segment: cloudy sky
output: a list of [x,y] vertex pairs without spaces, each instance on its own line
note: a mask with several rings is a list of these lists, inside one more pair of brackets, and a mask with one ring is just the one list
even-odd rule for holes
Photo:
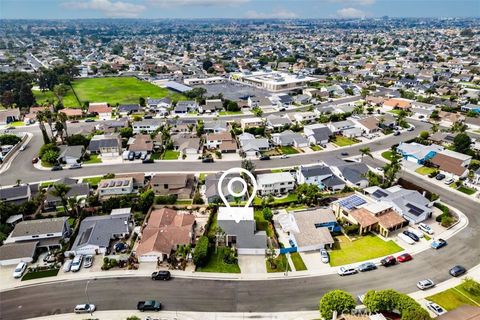
[[75,18],[347,18],[388,16],[395,17],[468,17],[480,15],[480,0],[474,0],[111,0],[0,0],[0,18],[6,19],[17,18],[35,19],[48,18],[70,19]]

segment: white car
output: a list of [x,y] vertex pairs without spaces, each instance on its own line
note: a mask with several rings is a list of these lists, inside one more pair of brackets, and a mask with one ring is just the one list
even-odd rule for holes
[[13,277],[16,278],[21,278],[26,269],[27,265],[28,264],[24,262],[20,262],[16,267],[13,273]]
[[24,151],[26,149],[26,145],[22,145],[19,149],[19,151]]
[[279,158],[284,159],[288,158],[289,157],[285,154],[284,154]]
[[433,229],[428,225],[424,223],[420,223],[418,226],[419,229],[426,233],[430,235],[433,235],[434,233]]
[[69,259],[67,260],[66,260],[63,267],[63,271],[65,272],[69,272],[71,269],[72,261],[73,260]]
[[431,288],[435,286],[435,283],[430,279],[424,279],[426,280],[422,280],[417,283],[417,287],[421,290],[425,290]]
[[423,232],[420,231],[414,228],[410,227],[407,230],[415,235],[419,238],[423,238],[424,236]]
[[92,313],[94,312],[96,308],[95,305],[91,304],[79,304],[74,308],[74,312],[78,314],[83,313]]
[[448,185],[452,184],[455,180],[453,178],[449,178],[444,180],[444,184]]
[[90,268],[93,264],[93,255],[89,255],[85,256],[85,259],[83,264],[84,268]]
[[350,268],[340,267],[338,271],[338,274],[341,276],[356,274],[358,271],[358,270],[354,268]]
[[71,271],[74,272],[76,272],[80,270],[83,260],[83,255],[78,255],[74,257],[71,267]]
[[427,308],[429,309],[437,315],[440,315],[438,316],[445,314],[446,312],[442,307],[435,303],[429,301],[429,302],[426,303]]
[[329,256],[328,252],[324,249],[322,249],[320,250],[321,258],[321,262],[324,263],[329,263]]
[[402,233],[401,233],[397,235],[397,237],[408,244],[413,245],[415,244],[415,241],[413,239],[406,235]]

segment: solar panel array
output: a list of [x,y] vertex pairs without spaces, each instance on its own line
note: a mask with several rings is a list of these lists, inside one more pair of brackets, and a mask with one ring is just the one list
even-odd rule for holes
[[360,197],[356,195],[353,195],[349,197],[345,199],[344,199],[339,202],[340,206],[341,206],[349,210],[350,210],[366,203],[366,201]]
[[411,213],[416,216],[419,216],[424,213],[424,210],[421,209],[407,202],[406,207],[409,208],[409,213]]
[[388,194],[382,190],[379,189],[375,191],[372,195],[377,198],[382,198],[388,196]]

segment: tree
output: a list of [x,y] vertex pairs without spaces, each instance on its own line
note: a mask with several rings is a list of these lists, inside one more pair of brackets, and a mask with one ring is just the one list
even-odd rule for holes
[[308,205],[317,203],[317,200],[320,195],[320,188],[315,184],[308,184],[304,183],[297,186],[297,187],[294,192],[297,196],[298,202],[303,203]]
[[59,103],[63,105],[63,99],[70,89],[70,88],[68,85],[64,84],[57,84],[59,85],[55,85],[53,89],[53,92],[57,98]]
[[59,152],[54,150],[47,150],[41,157],[42,161],[47,163],[50,164],[55,164],[57,161],[59,154]]
[[422,140],[426,140],[428,139],[430,135],[428,131],[422,131],[419,136]]
[[151,189],[150,189],[146,191],[142,193],[141,193],[139,198],[138,205],[139,208],[143,213],[147,213],[150,208],[154,202],[155,196],[154,191]]
[[86,147],[89,143],[90,141],[88,138],[81,134],[73,134],[75,135],[68,136],[66,140],[68,145],[71,146],[82,145]]
[[213,67],[213,63],[209,60],[206,60],[202,62],[202,68],[206,71],[211,68]]
[[70,208],[70,216],[76,218],[80,216],[81,214],[81,204],[83,203],[83,199],[80,199],[76,197],[69,197],[67,200],[68,205]]
[[472,142],[470,137],[465,133],[461,133],[456,135],[453,141],[454,147],[454,151],[461,153],[467,154],[470,149],[470,146]]
[[47,133],[44,122],[46,119],[45,115],[43,111],[39,111],[36,115],[37,122],[39,123],[39,127],[42,133],[43,141],[44,139],[44,144],[48,144],[50,143],[50,139]]
[[262,212],[263,216],[266,221],[271,221],[272,217],[273,219],[273,214],[271,209],[268,207],[264,207],[266,208],[263,208]]
[[396,181],[396,177],[397,173],[401,170],[401,161],[400,163],[401,156],[397,151],[395,148],[392,148],[391,160],[389,164],[385,165],[384,168],[385,186],[390,186]]
[[241,161],[241,168],[242,168],[250,172],[254,175],[255,173],[255,167],[254,163],[251,160],[245,159]]
[[366,293],[364,298],[363,303],[371,312],[390,311],[395,308],[395,302],[398,298],[398,293],[393,290],[382,290],[378,291],[374,290],[371,290]]
[[68,204],[67,195],[71,188],[71,187],[64,184],[59,183],[55,183],[57,184],[54,184],[49,192],[53,196],[60,198],[62,204],[66,213],[68,213],[68,209],[67,206]]
[[125,139],[130,139],[128,138],[133,137],[133,128],[131,127],[124,127],[126,128],[121,128],[119,132],[121,137]]
[[195,249],[193,255],[193,259],[194,263],[197,267],[201,267],[205,265],[207,261],[208,254],[208,250],[209,242],[208,237],[204,235],[200,238],[195,247]]
[[63,131],[65,132],[65,136],[67,137],[68,140],[69,134],[68,136],[67,121],[68,118],[66,114],[62,112],[59,112],[57,115],[57,120],[61,122],[63,126]]
[[354,309],[356,305],[355,300],[352,295],[344,291],[340,290],[334,290],[325,294],[320,300],[319,305],[319,309],[321,316],[325,319],[332,319],[333,313],[335,310],[337,313],[348,312]]
[[363,163],[363,158],[364,156],[368,156],[373,159],[373,157],[371,153],[371,149],[368,147],[363,147],[365,148],[360,148],[359,150],[361,154],[361,160]]
[[145,98],[141,97],[139,99],[139,105],[143,107],[147,106],[146,105],[146,103]]
[[46,120],[49,126],[51,134],[52,139],[54,140],[53,137],[54,137],[53,130],[54,114],[48,109],[47,109],[43,112],[44,114],[45,120]]

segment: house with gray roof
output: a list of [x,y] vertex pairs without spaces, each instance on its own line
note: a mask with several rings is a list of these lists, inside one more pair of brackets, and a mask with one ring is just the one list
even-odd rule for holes
[[[72,184],[68,184],[69,189],[66,195],[66,199],[70,198],[83,199],[87,198],[90,193],[90,187],[89,183],[74,183]],[[50,186],[47,190],[46,195],[44,202],[45,208],[55,208],[62,205],[60,196],[59,198],[51,194],[50,190],[52,190],[54,186]]]
[[254,157],[260,155],[260,152],[270,150],[270,145],[269,140],[265,138],[255,138],[255,136],[249,133],[244,133],[238,136],[238,140],[242,151],[245,153],[246,157]]
[[59,147],[60,151],[59,155],[57,159],[58,162],[70,165],[80,163],[81,159],[85,152],[85,150],[84,146],[78,145],[80,146],[68,146],[62,145]]
[[218,133],[227,132],[228,130],[228,125],[226,121],[222,120],[214,120],[210,121],[204,121],[204,132],[211,133]]
[[346,185],[346,183],[332,172],[332,171],[329,167],[322,165],[316,165],[312,166],[300,166],[297,170],[296,174],[297,184],[314,184],[318,186],[321,190],[326,190],[335,191],[342,190]]
[[286,116],[278,116],[273,114],[266,116],[266,127],[270,130],[276,131],[281,130],[287,126],[292,124],[292,121]]
[[102,156],[109,157],[119,156],[122,151],[121,136],[117,133],[112,133],[108,134],[97,135],[93,136],[87,148],[90,153],[97,154],[101,154]]
[[287,130],[280,133],[278,133],[272,134],[272,141],[274,145],[281,146],[293,146],[299,148],[308,147],[309,143],[308,139],[299,133],[294,132],[290,130]]
[[366,175],[369,170],[367,165],[363,163],[353,162],[348,162],[336,157],[328,157],[323,160],[323,164],[329,167],[336,176],[345,181],[348,186],[364,188],[368,186],[368,180],[366,177]]
[[[216,173],[208,174],[205,179],[204,192],[205,197],[208,203],[223,203],[219,195],[218,187],[218,183],[223,172],[218,172]],[[228,202],[235,202],[235,198],[229,193],[228,189],[228,185],[229,181],[235,177],[239,177],[240,176],[231,174],[224,177],[222,188],[223,193]],[[234,183],[233,182],[232,187],[234,191],[239,192],[241,191],[241,186]],[[245,196],[243,196],[239,198],[244,201]]]
[[32,193],[31,186],[27,184],[23,184],[21,185],[17,185],[9,187],[0,187],[0,201],[7,203],[21,204],[31,199]]
[[198,109],[198,105],[197,102],[189,100],[186,100],[182,101],[178,101],[174,109],[174,113],[178,114],[192,112],[190,111],[195,111]]
[[66,255],[72,253],[76,255],[99,254],[108,254],[108,249],[112,240],[119,240],[129,236],[134,226],[130,213],[126,213],[124,214],[112,214],[105,216],[94,216],[85,218],[80,225],[78,234],[72,246],[71,250],[65,253]]
[[28,263],[32,262],[37,248],[38,241],[29,241],[31,242],[10,243],[0,246],[0,266],[16,265],[21,262],[25,262]]
[[305,136],[308,140],[310,144],[315,145],[326,145],[329,141],[329,140],[333,133],[332,132],[330,128],[325,125],[321,124],[315,124],[311,125],[308,125],[304,127],[304,134]]

